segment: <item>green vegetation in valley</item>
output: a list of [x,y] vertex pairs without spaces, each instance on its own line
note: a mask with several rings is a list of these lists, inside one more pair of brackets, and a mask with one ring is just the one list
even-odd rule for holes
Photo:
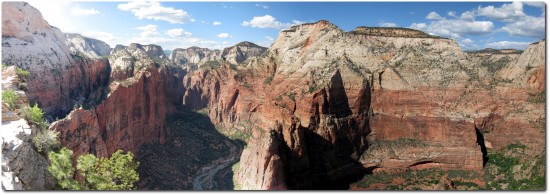
[[[462,190],[545,190],[545,158],[544,153],[536,155],[527,155],[526,152],[529,148],[521,143],[513,143],[499,150],[490,151],[488,154],[488,161],[482,171],[456,170],[444,170],[436,168],[417,170],[408,170],[395,173],[383,172],[379,172],[365,175],[364,178],[357,182],[352,184],[353,187],[360,188],[387,190],[395,190],[436,189],[434,187],[447,189],[443,182],[447,180],[453,184],[451,189]],[[380,147],[384,147],[388,144],[381,144]],[[399,178],[403,179],[400,181],[395,181]],[[402,142],[412,142],[403,140]]]
[[[91,154],[87,154],[79,156],[75,166],[72,161],[73,152],[67,148],[63,148],[58,152],[51,152],[47,155],[51,162],[48,169],[57,180],[58,184],[61,189],[72,190],[131,190],[136,189],[134,185],[140,178],[136,170],[140,164],[134,161],[134,155],[130,152],[125,154],[120,150],[112,154],[111,158],[98,158]],[[79,175],[82,177],[75,177]]]

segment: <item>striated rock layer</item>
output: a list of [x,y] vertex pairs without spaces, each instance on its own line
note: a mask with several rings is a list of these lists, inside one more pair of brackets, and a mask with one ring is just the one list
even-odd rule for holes
[[[237,174],[242,189],[305,189],[338,188],[339,184],[375,169],[383,170],[438,167],[445,169],[482,170],[487,149],[500,148],[512,143],[520,142],[532,147],[544,145],[544,132],[528,120],[544,117],[544,106],[530,100],[540,93],[543,85],[540,81],[544,80],[544,65],[519,66],[518,75],[528,75],[512,81],[501,79],[500,75],[523,61],[544,61],[539,48],[544,49],[544,41],[531,45],[523,54],[509,53],[482,55],[464,53],[453,40],[430,36],[414,31],[414,36],[400,29],[387,36],[381,30],[345,33],[325,20],[316,23],[299,25],[282,32],[264,57],[252,58],[235,68],[226,64],[217,69],[200,70],[184,79],[186,90],[183,104],[190,109],[208,108],[210,117],[215,124],[253,134],[241,158],[240,169]],[[398,156],[386,155],[381,151],[368,150],[370,145],[382,141],[396,140],[406,138],[426,142],[430,147],[422,148],[429,151],[427,156],[414,147],[399,149]]]
[[86,60],[72,55],[66,44],[65,35],[58,29],[49,25],[43,18],[39,11],[26,3],[8,2],[2,2],[2,63],[8,65],[14,65],[30,72],[27,95],[31,104],[37,103],[52,118],[63,117],[72,109],[75,104],[87,99],[93,94],[98,94],[96,90],[107,84],[109,72],[107,61],[102,59],[92,60]]
[[[60,138],[63,145],[73,150],[76,155],[90,153],[100,156],[108,156],[118,150],[137,152],[140,146],[145,143],[163,143],[170,138],[166,125],[166,117],[175,111],[175,105],[180,104],[183,94],[177,92],[182,90],[181,80],[177,78],[186,74],[179,69],[158,64],[158,52],[163,50],[157,46],[142,46],[138,44],[133,44],[129,47],[115,49],[109,59],[114,62],[110,87],[112,91],[105,100],[93,108],[87,110],[81,109],[74,110],[66,118],[52,124],[49,129],[61,132]],[[135,62],[118,64],[121,58],[135,59]],[[119,71],[119,65],[128,65],[128,69],[135,71]]]

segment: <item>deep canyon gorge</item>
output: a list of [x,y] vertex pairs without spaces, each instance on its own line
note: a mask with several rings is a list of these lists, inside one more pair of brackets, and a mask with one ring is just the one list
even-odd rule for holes
[[[326,20],[296,25],[281,31],[269,49],[247,41],[219,50],[195,47],[174,49],[167,55],[159,45],[135,43],[111,47],[102,41],[75,34],[65,34],[45,21],[40,12],[26,3],[2,2],[2,64],[9,67],[2,70],[2,89],[15,89],[24,98],[19,104],[39,105],[50,123],[48,130],[58,132],[61,145],[71,149],[75,156],[93,154],[99,157],[110,157],[116,150],[131,151],[140,163],[138,170],[140,178],[136,185],[140,190],[268,190],[346,189],[359,190],[386,189],[399,185],[404,189],[440,190],[445,189],[473,190],[506,188],[509,184],[499,183],[491,176],[495,153],[500,152],[530,166],[513,168],[512,178],[528,183],[535,178],[545,179],[545,39],[532,43],[525,51],[485,50],[466,52],[452,39],[435,36],[413,29],[385,27],[358,27],[348,33]],[[48,159],[34,150],[28,138],[35,133],[20,127],[26,121],[2,106],[2,129],[18,135],[3,139],[2,160],[2,189],[51,190],[55,179],[47,171]],[[14,83],[14,67],[30,71],[26,90],[20,90]],[[418,175],[428,170],[436,172],[434,181],[412,183],[402,175],[411,174],[419,181],[425,178]],[[371,181],[373,177],[390,178],[387,182]],[[457,169],[466,175],[453,176]],[[471,188],[463,183],[469,182],[477,185]]]

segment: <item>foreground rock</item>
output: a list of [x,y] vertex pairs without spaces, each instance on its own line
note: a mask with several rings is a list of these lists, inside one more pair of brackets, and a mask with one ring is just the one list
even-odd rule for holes
[[[18,110],[10,110],[5,103],[2,107],[2,122],[1,126],[2,132],[2,174],[1,178],[2,186],[2,190],[47,190],[52,189],[55,183],[54,179],[47,169],[48,163],[47,159],[35,151],[31,143],[31,137],[32,131],[27,121],[19,117]],[[15,73],[15,67],[11,66],[2,71],[2,90],[13,90],[19,97],[16,103],[19,108],[27,104],[25,91],[19,90],[18,85],[21,81],[17,77]]]

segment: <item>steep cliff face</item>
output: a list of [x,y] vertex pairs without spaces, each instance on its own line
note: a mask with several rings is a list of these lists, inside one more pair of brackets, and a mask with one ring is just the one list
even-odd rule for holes
[[88,95],[93,93],[106,81],[98,78],[105,78],[104,74],[109,71],[104,69],[108,66],[106,60],[83,60],[71,55],[71,51],[67,48],[65,36],[56,28],[49,25],[42,17],[40,12],[26,3],[4,2],[2,8],[2,60],[4,64],[17,66],[30,72],[27,95],[31,103],[37,103],[51,118],[62,117],[72,109],[74,104],[84,99],[89,99]]
[[82,55],[89,58],[98,58],[104,56],[108,56],[112,50],[109,45],[102,41],[82,36],[83,35],[72,33],[66,33],[65,36],[66,40],[66,44],[70,50],[73,55]]
[[66,118],[52,124],[49,129],[61,132],[60,138],[63,145],[73,150],[76,155],[90,153],[100,156],[108,156],[117,150],[131,151],[136,153],[142,144],[154,142],[162,143],[169,138],[166,126],[166,116],[174,111],[176,105],[181,104],[182,94],[181,78],[186,73],[168,62],[159,46],[149,45],[132,44],[127,47],[117,46],[109,57],[113,69],[111,76],[110,90],[112,91],[105,100],[93,108],[87,110],[81,109],[74,110]]
[[49,129],[61,132],[60,139],[63,145],[74,151],[75,155],[90,153],[104,157],[108,156],[118,150],[131,151],[136,153],[140,145],[145,143],[156,142],[163,143],[168,138],[165,123],[166,122],[167,106],[171,105],[166,99],[164,95],[164,86],[161,77],[167,73],[163,70],[149,69],[137,75],[135,83],[128,85],[120,83],[115,83],[111,85],[113,91],[106,100],[94,108],[88,110],[78,109],[71,112],[68,117],[52,124]]
[[[424,35],[415,31],[411,35],[408,30],[391,31],[387,37],[384,30],[346,33],[326,21],[315,23],[299,25],[283,31],[263,58],[253,59],[232,69],[228,64],[217,69],[199,70],[185,79],[184,106],[194,109],[208,107],[210,118],[215,124],[245,132],[250,132],[253,136],[243,154],[238,175],[244,182],[244,189],[272,189],[288,188],[292,189],[336,187],[338,183],[364,173],[368,169],[407,169],[412,167],[479,170],[483,168],[485,148],[499,148],[516,141],[540,144],[544,142],[528,123],[516,121],[511,123],[527,131],[516,137],[491,143],[492,136],[481,130],[490,126],[490,122],[481,123],[477,120],[492,121],[491,116],[516,116],[526,119],[544,115],[537,106],[525,101],[529,98],[529,93],[521,88],[516,88],[495,77],[502,64],[510,63],[519,57],[516,53],[481,56],[465,54],[454,40]],[[401,138],[407,138],[427,143],[431,152],[429,158],[414,147],[401,147],[396,158],[374,148],[367,150],[370,145],[383,141],[395,141]],[[519,105],[527,108],[530,114],[514,113]],[[500,126],[505,132],[511,132],[512,128]],[[531,83],[541,80],[535,75]],[[514,101],[522,103],[512,105]]]

